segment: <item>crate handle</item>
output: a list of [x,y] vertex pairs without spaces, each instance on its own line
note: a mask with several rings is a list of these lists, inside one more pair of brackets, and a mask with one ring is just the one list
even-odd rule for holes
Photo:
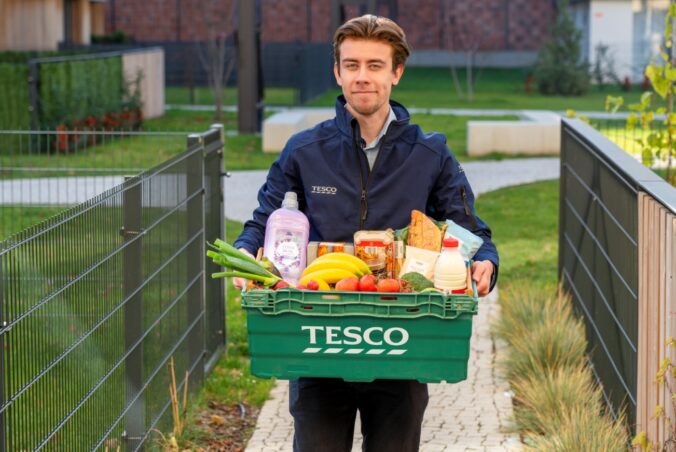
[[340,300],[341,297],[338,295],[322,295],[322,299],[336,300]]
[[311,305],[303,305],[302,308],[308,310],[312,310],[313,308],[313,306]]
[[421,310],[418,308],[409,308],[405,310],[408,312],[418,312]]
[[381,296],[380,299],[383,300],[398,300],[398,297],[396,296]]

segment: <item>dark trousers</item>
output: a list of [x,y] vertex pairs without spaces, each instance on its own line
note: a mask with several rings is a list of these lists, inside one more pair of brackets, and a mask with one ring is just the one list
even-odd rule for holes
[[369,452],[384,451],[411,452],[419,450],[421,428],[424,412],[428,402],[428,392],[427,385],[412,380],[378,380],[368,383],[352,383],[337,379],[301,378],[290,382],[289,408],[295,422],[294,443],[294,452],[349,452],[352,446],[356,413],[359,409],[362,424],[363,450]]

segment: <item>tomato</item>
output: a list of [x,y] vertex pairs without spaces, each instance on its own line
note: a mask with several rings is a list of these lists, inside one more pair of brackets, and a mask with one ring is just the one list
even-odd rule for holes
[[290,285],[288,282],[281,280],[283,281],[279,281],[273,288],[275,290],[282,289],[280,288],[290,287]]
[[376,283],[377,279],[374,275],[370,274],[366,274],[361,277],[359,281],[358,291],[365,291],[376,292]]
[[312,280],[310,280],[307,284],[307,288],[310,290],[319,290],[319,285],[316,281]]
[[382,279],[378,282],[376,287],[378,292],[400,292],[400,286],[398,280],[390,278],[385,278],[387,279]]
[[339,280],[335,285],[335,290],[340,291],[357,291],[359,287],[359,281],[357,278],[350,277]]

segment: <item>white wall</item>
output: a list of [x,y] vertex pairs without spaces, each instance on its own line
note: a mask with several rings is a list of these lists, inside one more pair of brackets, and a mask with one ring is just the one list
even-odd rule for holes
[[622,81],[627,76],[636,81],[636,74],[632,67],[633,59],[633,11],[631,2],[617,1],[592,1],[590,5],[589,23],[590,27],[589,36],[589,49],[590,63],[594,65],[595,49],[598,44],[603,44],[609,46],[608,55],[614,60],[616,73]]

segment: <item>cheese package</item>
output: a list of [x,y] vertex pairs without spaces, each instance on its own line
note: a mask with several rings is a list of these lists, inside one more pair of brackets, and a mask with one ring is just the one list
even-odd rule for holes
[[438,258],[441,253],[438,252],[410,246],[406,246],[406,256],[401,271],[401,275],[411,272],[416,272],[421,274],[430,280],[433,280],[435,267]]
[[368,265],[372,272],[376,277],[391,278],[395,277],[395,257],[394,234],[392,228],[384,231],[359,231],[354,234],[354,254]]

